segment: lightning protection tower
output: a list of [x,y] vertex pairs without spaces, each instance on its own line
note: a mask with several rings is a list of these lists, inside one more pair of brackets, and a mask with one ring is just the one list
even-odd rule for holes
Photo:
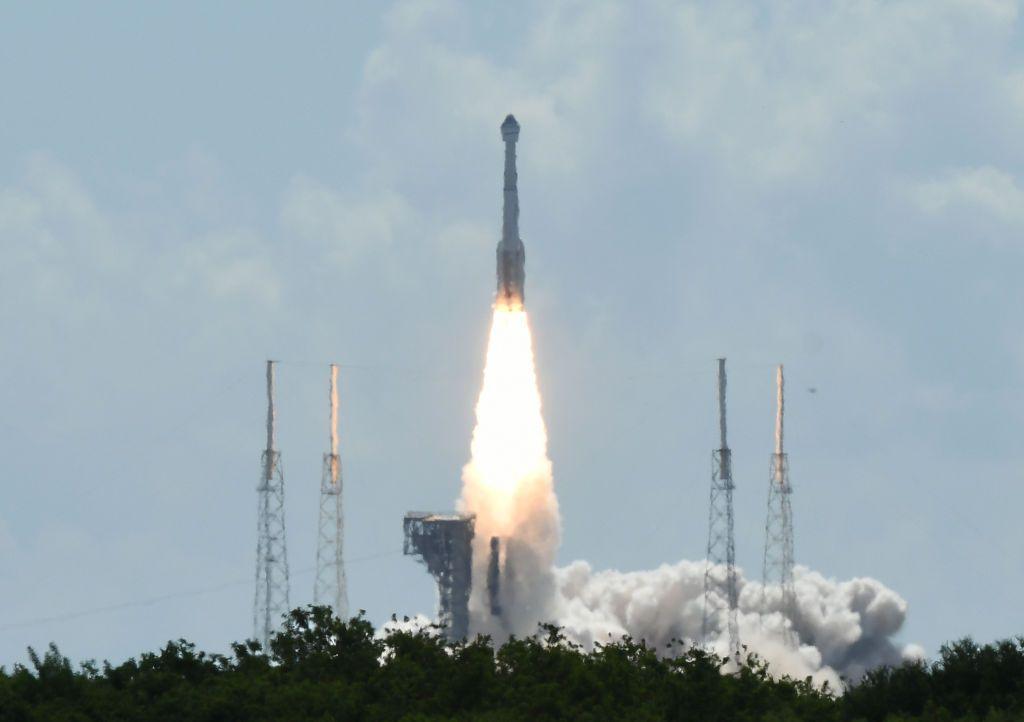
[[[738,590],[735,557],[733,497],[734,486],[732,477],[731,454],[727,441],[726,402],[726,378],[725,359],[721,357],[718,361],[718,393],[720,446],[712,452],[712,472],[710,493],[707,562],[704,578],[704,603],[702,633],[704,644],[708,642],[709,634],[724,610],[728,635],[729,655],[739,653],[739,638],[737,613],[738,601]],[[716,581],[716,570],[725,567],[725,605],[720,593],[713,593],[712,588]]]
[[793,577],[794,555],[794,538],[791,501],[792,490],[789,479],[788,456],[784,450],[784,384],[783,365],[777,367],[777,409],[775,439],[775,451],[771,458],[763,569],[763,595],[767,592],[768,585],[779,586],[781,593],[781,611],[790,624],[786,633],[786,642],[795,646],[796,640],[792,625],[795,618],[796,601]]
[[323,468],[321,484],[316,565],[316,577],[314,587],[314,604],[329,605],[337,617],[344,618],[348,615],[347,587],[343,556],[343,518],[342,481],[338,433],[338,366],[331,363],[329,395],[330,451],[323,456]]
[[275,429],[274,370],[275,361],[267,361],[266,372],[268,408],[266,426],[267,436],[266,447],[262,455],[262,473],[258,488],[258,533],[254,614],[254,635],[256,640],[262,643],[265,649],[282,616],[289,610],[289,581],[285,529],[284,506],[284,482],[280,453],[276,448]]

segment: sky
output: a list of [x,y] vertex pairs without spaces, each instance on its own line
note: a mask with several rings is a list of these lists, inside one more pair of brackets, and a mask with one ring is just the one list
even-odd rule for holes
[[716,446],[715,358],[727,357],[739,565],[759,579],[774,418],[774,365],[787,366],[787,431],[798,562],[836,579],[873,576],[902,594],[910,608],[902,638],[935,653],[943,642],[969,634],[983,641],[1019,634],[1024,584],[1024,444],[1024,289],[1024,44],[1021,3],[1004,0],[819,0],[624,3],[574,0],[493,4],[405,0],[395,3],[21,3],[0,5],[0,440],[0,665],[26,660],[25,648],[55,642],[71,659],[124,659],[183,636],[214,652],[251,635],[257,486],[263,440],[265,359],[278,359],[278,436],[284,469],[293,606],[311,602],[321,461],[328,444],[328,363],[341,363],[341,436],[350,603],[375,621],[434,609],[434,585],[423,569],[401,553],[401,519],[408,509],[453,509],[469,447],[494,287],[494,249],[500,233],[503,117],[511,111],[522,124],[518,153],[527,296],[564,531],[558,559],[629,571],[704,556],[712,447]]

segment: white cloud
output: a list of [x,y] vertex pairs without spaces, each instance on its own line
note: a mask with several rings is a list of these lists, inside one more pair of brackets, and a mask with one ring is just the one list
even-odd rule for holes
[[358,197],[347,196],[311,178],[300,176],[292,180],[284,196],[281,212],[281,222],[286,232],[310,242],[340,266],[348,267],[368,254],[385,255],[391,250],[398,237],[412,226],[413,212],[403,197],[390,190]]
[[503,115],[513,111],[528,131],[534,149],[532,162],[543,168],[563,171],[573,169],[588,146],[585,139],[608,113],[594,113],[600,107],[613,112],[615,99],[609,95],[609,64],[615,62],[616,33],[621,30],[622,8],[612,3],[557,3],[543,7],[540,18],[528,26],[523,42],[499,58],[474,45],[476,38],[470,13],[444,2],[399,2],[391,14],[383,41],[370,55],[364,67],[354,137],[382,160],[395,162],[401,172],[424,167],[415,160],[432,148],[459,148],[485,137],[493,142]]
[[982,214],[1006,223],[1017,224],[1024,222],[1024,191],[1010,173],[991,166],[964,168],[947,173],[942,177],[917,183],[909,188],[911,198],[920,209],[929,214],[937,214],[954,210],[965,210]]
[[898,2],[836,3],[798,2],[765,6],[758,3],[662,4],[662,30],[653,53],[656,59],[643,77],[646,108],[667,134],[683,146],[712,151],[736,171],[771,180],[819,174],[827,156],[844,148],[852,134],[866,133],[884,137],[902,117],[908,89],[941,81],[943,72],[971,64],[974,43],[963,42],[970,32],[989,39],[1012,28],[1015,6],[1011,3],[970,4],[957,1],[905,0]]
[[495,245],[497,232],[493,226],[467,220],[459,220],[441,229],[438,238],[438,243],[445,253],[454,256],[458,256],[469,250],[484,247],[489,249]]
[[17,184],[0,190],[0,239],[5,259],[0,272],[0,282],[6,289],[18,289],[21,303],[67,304],[73,301],[80,311],[100,296],[106,279],[130,266],[130,251],[117,242],[110,224],[80,181],[70,170],[48,156],[34,154],[27,161],[22,180]]
[[70,318],[93,318],[115,312],[124,293],[139,301],[148,297],[175,298],[178,303],[198,289],[207,298],[224,299],[236,296],[275,304],[281,289],[266,248],[257,235],[244,229],[207,229],[183,238],[171,233],[170,243],[157,242],[173,224],[163,217],[150,217],[140,224],[101,207],[91,192],[71,169],[46,155],[29,157],[22,179],[14,185],[0,189],[0,240],[6,261],[0,269],[0,284],[18,299],[20,313],[29,308]]
[[392,12],[382,40],[364,66],[354,137],[392,160],[391,173],[420,168],[421,144],[448,149],[489,135],[505,112],[515,111],[535,148],[532,161],[545,170],[573,171],[602,152],[624,127],[642,127],[685,150],[714,156],[727,171],[760,180],[817,179],[829,166],[828,161],[866,137],[878,143],[899,134],[918,88],[942,85],[952,76],[971,72],[974,86],[982,75],[1005,104],[1012,95],[994,61],[1017,16],[1017,3],[1004,1],[910,0],[825,4],[811,0],[775,4],[668,2],[640,5],[566,0],[543,4],[524,30],[517,28],[509,47],[493,53],[474,45],[481,31],[471,10],[448,2],[400,1]]
[[199,237],[189,246],[184,266],[187,276],[193,279],[199,279],[202,286],[209,294],[218,299],[235,298],[257,301],[269,306],[274,306],[279,302],[281,294],[281,284],[272,264],[267,250],[259,237],[246,230],[209,232]]
[[396,3],[385,13],[384,22],[389,32],[396,33],[403,33],[417,30],[428,24],[440,25],[452,22],[457,19],[456,5],[450,0],[405,0]]
[[1007,98],[1010,105],[1016,112],[1019,117],[1024,117],[1024,70],[1015,70],[1008,73],[1002,81],[1002,91]]

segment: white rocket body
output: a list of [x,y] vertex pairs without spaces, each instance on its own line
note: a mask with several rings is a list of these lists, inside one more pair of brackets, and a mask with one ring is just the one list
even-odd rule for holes
[[524,303],[525,261],[525,248],[519,236],[518,222],[519,210],[515,146],[519,136],[520,126],[512,115],[508,115],[501,127],[502,137],[505,143],[504,194],[502,237],[497,247],[497,285],[496,304],[511,308],[522,308]]

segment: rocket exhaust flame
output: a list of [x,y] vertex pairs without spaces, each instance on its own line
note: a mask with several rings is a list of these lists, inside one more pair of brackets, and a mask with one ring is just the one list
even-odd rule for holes
[[547,459],[547,434],[541,411],[541,401],[535,374],[531,339],[526,312],[497,309],[494,314],[487,354],[483,385],[476,409],[477,423],[471,446],[473,470],[500,510],[495,533],[501,537],[511,532],[512,511],[508,504],[518,492],[523,481],[541,476],[550,476],[550,463]]
[[[516,590],[511,590],[508,583],[501,586],[501,597],[515,593],[516,605],[498,603],[505,612],[505,623],[513,633],[529,633],[543,616],[553,596],[554,578],[552,568],[559,537],[558,505],[553,490],[551,463],[547,454],[547,437],[535,372],[530,329],[525,311],[508,309],[499,305],[495,308],[486,357],[483,383],[476,409],[476,422],[471,444],[471,459],[463,471],[463,490],[459,510],[476,514],[476,535],[474,543],[474,579],[487,579],[491,537],[501,537],[505,542],[504,565],[516,568]],[[491,604],[483,584],[475,584],[470,604],[472,615],[486,626]]]
[[[524,310],[511,310],[500,305],[495,308],[476,413],[470,460],[463,470],[463,489],[459,510],[476,514],[476,533],[473,552],[473,579],[481,582],[488,577],[489,540],[498,536],[504,541],[503,576],[499,599],[489,599],[485,584],[474,584],[470,605],[475,631],[502,634],[505,629],[514,634],[532,633],[538,622],[546,621],[554,595],[553,557],[559,541],[559,520],[548,453],[548,436],[544,421],[527,316]],[[489,610],[496,606],[504,611],[499,629]],[[515,590],[506,572],[515,567]],[[508,603],[514,594],[515,604]]]

